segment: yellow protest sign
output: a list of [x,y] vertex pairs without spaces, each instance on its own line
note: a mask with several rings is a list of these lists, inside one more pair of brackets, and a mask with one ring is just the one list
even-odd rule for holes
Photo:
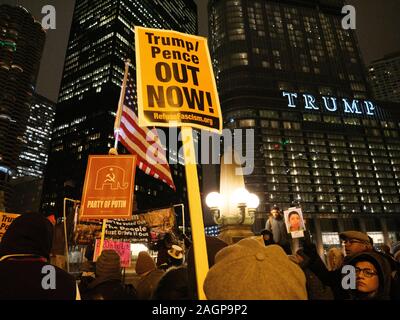
[[2,212],[0,212],[0,243],[2,239],[2,238],[7,230],[8,228],[15,219],[21,215],[17,214],[14,214]]
[[147,28],[135,26],[135,35],[139,126],[161,126],[165,127],[174,126],[189,126],[216,132],[222,134],[222,119],[218,95],[206,38],[171,31]]

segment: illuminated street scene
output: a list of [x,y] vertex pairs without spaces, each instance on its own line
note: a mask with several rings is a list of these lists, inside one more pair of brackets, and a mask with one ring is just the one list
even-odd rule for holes
[[[0,0],[0,300],[175,300],[400,300],[400,68],[399,1],[278,0],[139,0],[53,0]],[[197,314],[252,314],[251,305],[201,304]],[[181,303],[181,308],[155,303],[148,310],[153,315],[191,316],[195,311]]]

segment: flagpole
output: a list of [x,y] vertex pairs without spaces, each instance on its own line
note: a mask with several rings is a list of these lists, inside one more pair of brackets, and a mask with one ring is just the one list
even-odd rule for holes
[[[117,112],[114,125],[115,138],[114,147],[116,154],[118,154],[117,149],[119,137],[120,124],[121,120],[123,106],[126,89],[126,85],[128,76],[129,69],[130,59],[125,60],[125,67],[124,76],[121,89],[120,95]],[[111,154],[111,150],[110,148],[110,152]]]

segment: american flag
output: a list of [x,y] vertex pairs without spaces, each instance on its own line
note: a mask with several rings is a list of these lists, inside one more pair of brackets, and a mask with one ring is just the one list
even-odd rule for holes
[[176,191],[169,166],[166,157],[165,151],[160,141],[155,129],[151,130],[145,127],[139,127],[138,122],[138,118],[133,110],[135,98],[134,95],[135,92],[132,80],[128,77],[125,89],[125,95],[122,107],[121,120],[118,128],[117,122],[116,120],[115,131],[119,130],[118,140],[124,145],[131,154],[137,155],[137,165],[140,170],[153,177],[160,180],[169,185],[172,189]]

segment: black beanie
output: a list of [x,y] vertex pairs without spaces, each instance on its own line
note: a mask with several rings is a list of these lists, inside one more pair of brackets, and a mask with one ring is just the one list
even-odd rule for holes
[[0,257],[13,254],[35,254],[49,259],[53,238],[53,226],[49,220],[38,214],[24,214],[13,221],[6,231],[0,244]]

